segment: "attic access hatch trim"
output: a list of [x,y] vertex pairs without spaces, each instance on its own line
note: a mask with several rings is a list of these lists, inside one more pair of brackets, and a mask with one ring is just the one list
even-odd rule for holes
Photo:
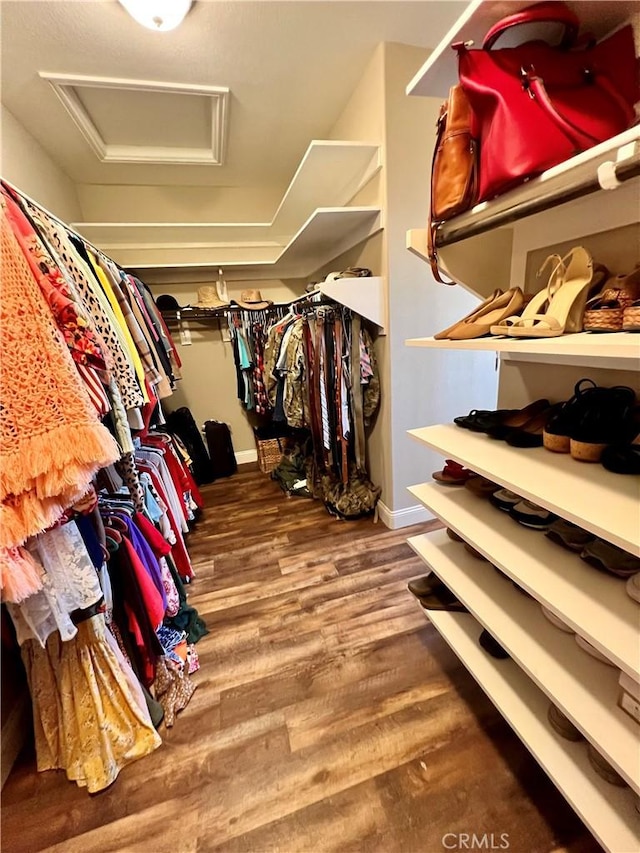
[[[51,73],[40,71],[38,76],[47,81],[98,158],[102,162],[125,163],[224,165],[228,119],[229,88],[225,87],[183,84],[179,83]],[[105,142],[93,119],[89,110],[83,103],[77,90],[82,88],[122,90],[179,95],[187,97],[205,97],[211,101],[211,129],[210,146],[201,148],[171,147],[148,145],[116,145]]]

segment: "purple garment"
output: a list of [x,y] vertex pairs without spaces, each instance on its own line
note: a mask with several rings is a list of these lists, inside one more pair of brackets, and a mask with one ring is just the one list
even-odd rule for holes
[[129,538],[137,554],[161,596],[165,611],[167,607],[167,601],[166,594],[162,580],[161,568],[151,548],[135,523],[125,514],[117,514],[127,525]]

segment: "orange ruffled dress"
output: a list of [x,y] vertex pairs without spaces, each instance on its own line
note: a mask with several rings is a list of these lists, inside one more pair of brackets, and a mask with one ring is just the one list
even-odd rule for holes
[[0,219],[1,262],[2,274],[0,301],[0,546],[0,583],[4,600],[20,601],[40,588],[39,578],[23,552],[16,550],[29,536],[45,530],[58,520],[62,513],[85,493],[95,472],[119,458],[119,449],[111,435],[99,420],[45,300],[9,224],[3,206]]

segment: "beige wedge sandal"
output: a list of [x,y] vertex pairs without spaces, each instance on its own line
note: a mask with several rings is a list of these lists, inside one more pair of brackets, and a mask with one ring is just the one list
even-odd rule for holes
[[593,261],[589,252],[584,247],[576,246],[562,260],[562,282],[549,302],[546,313],[517,318],[508,329],[508,336],[541,338],[554,337],[582,331],[583,317],[587,298],[592,284],[593,272]]

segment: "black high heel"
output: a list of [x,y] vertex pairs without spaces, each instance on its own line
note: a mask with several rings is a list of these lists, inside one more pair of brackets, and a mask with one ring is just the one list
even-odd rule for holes
[[491,438],[503,440],[515,430],[524,428],[543,412],[549,409],[551,403],[546,399],[539,399],[519,410],[513,410],[493,419],[494,423],[487,422],[483,430]]

